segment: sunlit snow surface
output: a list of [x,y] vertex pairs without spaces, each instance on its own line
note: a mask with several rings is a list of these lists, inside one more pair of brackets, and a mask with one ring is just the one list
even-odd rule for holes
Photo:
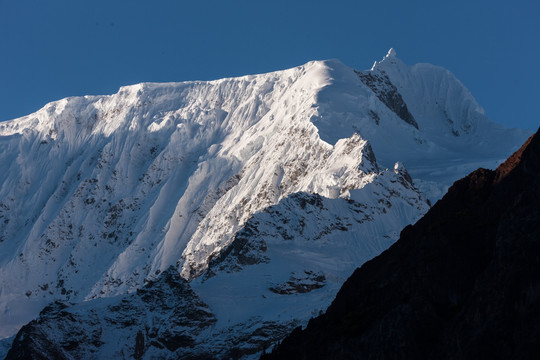
[[[403,226],[416,221],[428,209],[427,200],[436,201],[453,181],[479,166],[493,167],[519,146],[531,132],[507,129],[489,121],[468,91],[447,70],[428,64],[404,65],[392,51],[370,71],[356,72],[336,60],[312,62],[298,68],[266,74],[206,82],[135,85],[121,88],[116,95],[69,98],[49,104],[36,113],[0,124],[0,288],[0,336],[11,336],[53,299],[74,302],[127,294],[173,265],[215,314],[217,321],[200,344],[215,341],[225,348],[232,341],[229,332],[250,334],[262,322],[296,326],[326,307],[353,269],[391,245]],[[265,246],[252,246],[260,261],[238,265],[239,259],[222,254],[248,222],[255,232],[246,242]],[[404,101],[418,128],[403,120],[382,98]],[[405,169],[392,170],[395,162],[402,161],[414,180],[415,187],[408,182]],[[318,193],[321,207],[300,206]],[[299,292],[294,282],[312,290]]]

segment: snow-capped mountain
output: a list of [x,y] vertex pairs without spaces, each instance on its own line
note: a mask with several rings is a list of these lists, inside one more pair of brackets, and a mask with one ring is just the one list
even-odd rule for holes
[[[139,294],[146,285],[160,283],[177,273],[190,282],[181,284],[210,313],[203,332],[189,335],[191,346],[204,352],[214,347],[213,356],[225,356],[234,347],[241,353],[253,353],[326,307],[354,268],[391,245],[404,225],[415,222],[428,208],[428,199],[436,200],[451,182],[480,165],[494,166],[520,145],[529,132],[508,129],[489,121],[466,88],[445,69],[425,64],[406,66],[392,51],[369,71],[356,71],[335,60],[317,61],[285,71],[215,81],[135,85],[121,88],[116,95],[69,98],[52,103],[33,114],[0,124],[0,202],[0,336],[9,337],[53,300],[82,304],[72,308],[43,312],[39,322],[64,321],[58,312],[78,312],[128,302],[136,309],[146,308],[151,316],[124,328],[126,342],[112,346],[126,355],[141,330],[145,356],[183,355],[182,345],[171,351],[162,340],[151,346],[152,321],[165,324],[170,313],[142,300]],[[97,353],[106,356],[111,348],[110,337],[101,336]],[[106,332],[108,314],[99,311],[94,325]],[[63,344],[61,331],[49,339],[70,354]],[[75,317],[90,320],[89,313]]]

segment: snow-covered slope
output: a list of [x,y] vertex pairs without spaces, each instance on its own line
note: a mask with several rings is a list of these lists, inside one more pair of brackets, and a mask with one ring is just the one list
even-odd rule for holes
[[[323,309],[353,269],[391,244],[402,227],[416,220],[427,210],[426,198],[435,199],[447,185],[480,163],[495,163],[509,154],[529,133],[505,129],[490,122],[464,87],[448,71],[429,65],[405,66],[392,51],[370,71],[357,72],[336,60],[311,62],[298,68],[266,74],[206,82],[135,85],[121,88],[116,95],[69,98],[52,103],[35,113],[0,125],[0,227],[0,336],[11,336],[52,300],[78,302],[120,296],[136,290],[172,266],[185,278],[217,318],[213,331],[248,329],[257,324],[259,315],[273,324],[295,324],[307,320],[313,311]],[[404,161],[416,183],[428,193],[424,198],[412,184],[402,165],[391,171],[396,161]],[[298,295],[293,290],[318,281],[324,277],[324,287]],[[243,314],[231,315],[237,301],[245,304]],[[306,205],[312,202],[325,204],[318,210]],[[209,339],[233,340],[213,334]],[[234,298],[237,293],[244,294],[243,300]],[[258,315],[264,307],[269,313]]]
[[137,353],[146,358],[174,359],[195,356],[206,358],[233,358],[243,355],[256,355],[327,307],[342,284],[356,266],[378,254],[397,239],[396,230],[426,207],[401,170],[380,174],[362,190],[351,190],[351,199],[329,199],[315,194],[295,193],[252,217],[236,235],[228,248],[210,261],[208,272],[187,284],[178,277],[178,272],[172,267],[160,274],[157,280],[146,285],[134,294],[92,300],[71,307],[58,303],[42,313],[38,320],[25,327],[15,340],[13,353],[29,355],[26,351],[36,351],[58,359],[60,353],[76,358],[125,358]]
[[508,129],[491,121],[486,117],[482,108],[458,79],[446,69],[429,64],[406,65],[398,58],[392,48],[387,55],[369,70],[356,72],[362,84],[358,85],[358,79],[350,76],[350,69],[334,66],[332,83],[340,86],[327,86],[318,93],[319,116],[313,119],[323,140],[333,142],[355,131],[370,142],[380,164],[384,167],[391,167],[397,160],[404,164],[420,189],[433,202],[439,199],[453,182],[479,167],[494,168],[515,150],[533,132],[516,129]]

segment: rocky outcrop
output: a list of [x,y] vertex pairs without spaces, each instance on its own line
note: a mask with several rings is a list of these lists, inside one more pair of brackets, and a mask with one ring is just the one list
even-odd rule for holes
[[[376,73],[371,71],[363,71],[365,72],[356,71],[356,74],[359,76],[363,83],[371,89],[382,103],[383,103],[398,116],[402,120],[418,129],[418,124],[409,110],[401,95],[396,87],[390,80],[387,74],[382,69]],[[374,113],[374,118],[378,123],[378,115]]]
[[195,294],[186,281],[179,276],[176,270],[171,268],[159,275],[158,280],[149,283],[135,293],[104,300],[95,300],[77,305],[55,302],[41,311],[39,318],[24,326],[16,336],[6,359],[60,359],[105,358],[109,357],[141,359],[148,352],[161,358],[174,357],[189,357],[197,336],[215,323],[216,319],[206,304]]
[[540,137],[538,133],[495,171],[480,169],[455,183],[444,198],[440,201],[415,225],[406,227],[397,243],[384,253],[363,265],[348,279],[325,314],[311,320],[305,331],[298,328],[271,354],[262,358],[269,359],[505,359],[513,358],[530,359],[539,357],[540,319],[540,157]]

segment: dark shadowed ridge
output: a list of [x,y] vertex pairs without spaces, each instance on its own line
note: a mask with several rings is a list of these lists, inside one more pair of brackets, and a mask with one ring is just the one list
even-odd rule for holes
[[449,191],[416,225],[405,227],[398,242],[382,254],[356,270],[346,282],[325,314],[311,320],[305,330],[297,328],[269,355],[263,355],[264,359],[540,359],[540,134],[536,133],[513,155],[494,171],[479,169],[454,184]]

